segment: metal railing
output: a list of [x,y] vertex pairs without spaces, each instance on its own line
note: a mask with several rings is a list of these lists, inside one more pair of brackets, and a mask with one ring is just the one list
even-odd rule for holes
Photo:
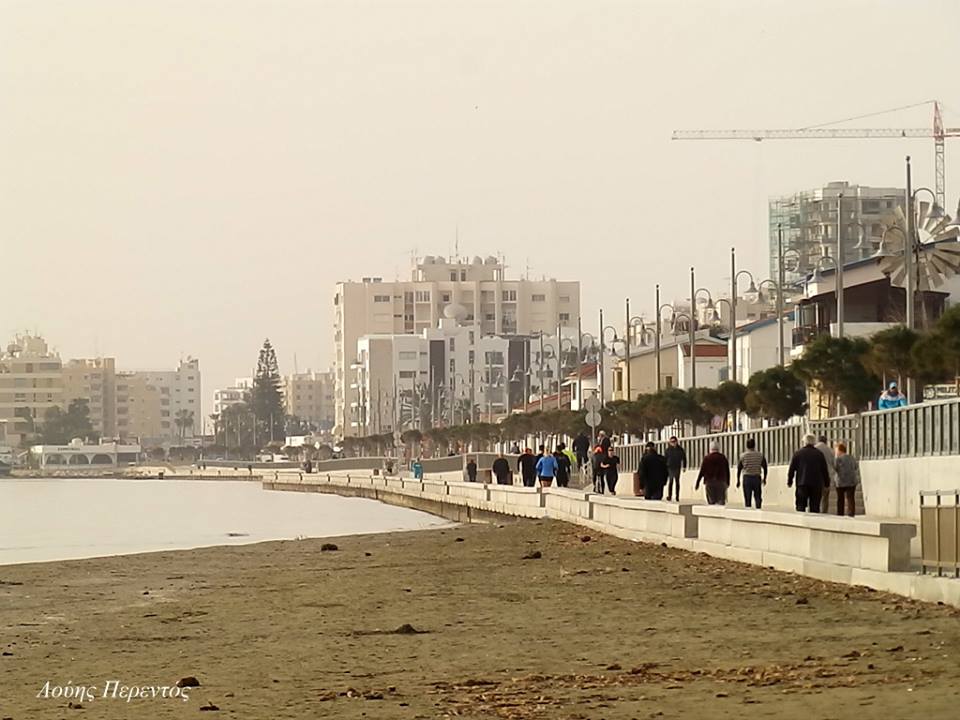
[[952,573],[955,577],[960,578],[960,489],[947,491],[920,491],[920,500],[921,571],[925,574],[928,570],[939,575]]
[[[747,439],[753,438],[771,465],[788,465],[793,454],[801,445],[805,432],[826,436],[831,443],[842,441],[846,443],[850,452],[862,460],[920,457],[934,455],[960,455],[960,398],[926,402],[898,409],[875,411],[752,430],[719,433],[679,438],[679,443],[686,450],[689,466],[696,467],[709,450],[710,444],[716,442],[733,464],[744,449]],[[372,469],[382,467],[386,457],[356,457],[317,462],[317,471],[322,472],[353,469]],[[465,460],[463,454],[449,457],[422,460],[425,472],[455,471],[464,467]],[[632,472],[639,464],[643,443],[617,446],[623,472]],[[487,468],[495,457],[494,453],[474,452],[480,469]],[[666,447],[667,441],[659,441],[654,443],[661,454]]]

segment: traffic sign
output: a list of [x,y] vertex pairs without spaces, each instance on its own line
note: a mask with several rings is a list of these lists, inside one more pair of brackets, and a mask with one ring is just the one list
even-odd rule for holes
[[595,394],[586,399],[584,403],[584,408],[589,412],[593,413],[599,411],[601,407],[601,402],[598,396]]
[[591,428],[595,428],[601,424],[601,415],[595,411],[591,411],[586,414],[585,421]]

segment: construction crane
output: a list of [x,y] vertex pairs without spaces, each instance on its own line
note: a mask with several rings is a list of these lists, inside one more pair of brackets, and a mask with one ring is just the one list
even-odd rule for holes
[[933,128],[870,128],[866,129],[832,128],[825,126],[848,120],[803,128],[791,129],[737,130],[674,130],[672,140],[751,140],[759,142],[765,140],[822,139],[884,139],[907,138],[933,138],[935,150],[935,190],[936,202],[941,208],[945,208],[945,167],[944,146],[946,137],[960,137],[960,128],[944,128],[939,101],[928,101],[917,104],[848,119],[858,119],[933,103]]

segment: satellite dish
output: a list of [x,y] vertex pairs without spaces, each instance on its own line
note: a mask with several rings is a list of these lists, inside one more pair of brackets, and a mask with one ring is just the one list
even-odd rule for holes
[[[936,204],[923,201],[915,204],[915,229],[919,247],[917,255],[917,290],[926,291],[938,288],[949,278],[960,272],[960,225],[951,222],[951,218]],[[883,254],[877,254],[881,271],[890,277],[892,284],[903,287],[907,283],[904,262],[904,252],[906,233],[905,215],[899,206],[894,212],[886,214],[882,248]]]

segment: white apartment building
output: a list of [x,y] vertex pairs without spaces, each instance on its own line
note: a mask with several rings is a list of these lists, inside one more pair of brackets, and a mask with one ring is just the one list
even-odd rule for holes
[[162,371],[130,371],[117,373],[117,422],[118,434],[125,438],[139,438],[142,444],[167,444],[180,439],[181,429],[177,424],[178,415],[182,410],[192,418],[192,424],[182,429],[184,441],[189,442],[202,434],[203,420],[199,360],[190,357],[180,361],[176,370]]
[[253,387],[253,380],[249,377],[244,378],[236,378],[232,387],[222,388],[214,391],[213,400],[213,414],[220,416],[229,406],[238,404],[247,400]]
[[504,261],[495,257],[450,260],[442,257],[426,256],[415,262],[410,280],[387,282],[376,276],[338,284],[334,298],[335,312],[335,434],[342,436],[354,434],[363,420],[353,411],[360,406],[359,386],[351,376],[351,369],[357,361],[358,340],[365,336],[417,335],[437,328],[446,306],[457,305],[464,308],[461,320],[464,326],[471,326],[478,337],[524,335],[540,332],[555,333],[557,325],[575,328],[580,311],[580,290],[578,281],[563,282],[552,279],[506,279]]
[[[369,335],[358,340],[357,360],[352,367],[353,389],[357,400],[349,407],[350,434],[363,436],[435,425],[456,425],[472,420],[494,420],[525,404],[530,398],[539,396],[541,376],[545,393],[556,392],[557,376],[556,335],[543,336],[543,361],[541,361],[541,337],[482,335],[474,324],[462,324],[467,314],[464,306],[450,305],[437,329],[425,330],[419,334]],[[566,335],[561,341],[561,350],[570,357],[561,356],[560,377],[575,364],[574,355],[568,353],[575,341]]]
[[18,445],[26,434],[33,432],[35,426],[41,424],[47,409],[63,405],[62,363],[58,354],[50,350],[43,337],[31,335],[17,335],[0,355],[0,421],[6,420],[6,442],[10,445]]

